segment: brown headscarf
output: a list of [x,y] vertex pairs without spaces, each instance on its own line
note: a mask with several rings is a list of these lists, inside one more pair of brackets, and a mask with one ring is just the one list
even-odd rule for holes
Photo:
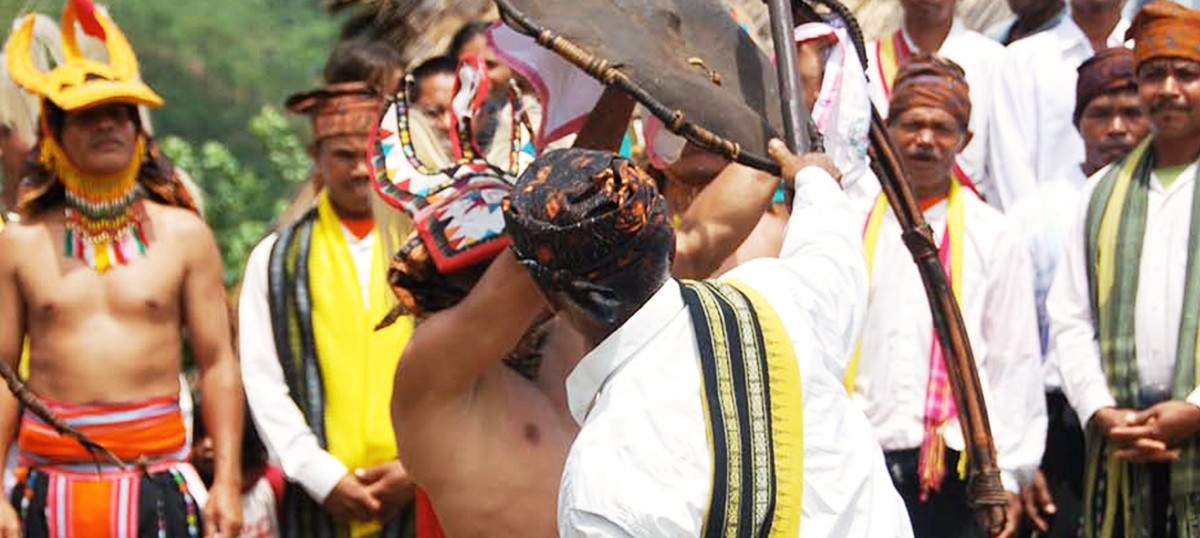
[[1076,90],[1076,105],[1074,113],[1074,121],[1077,126],[1084,111],[1091,101],[1102,95],[1119,91],[1136,89],[1136,81],[1134,75],[1134,52],[1124,47],[1114,47],[1101,50],[1079,66]]
[[971,105],[968,86],[962,67],[947,59],[926,53],[919,53],[911,56],[899,69],[896,76],[889,109],[889,118],[896,118],[906,110],[916,107],[931,107],[943,109],[949,113],[956,119],[963,130],[967,130],[971,113]]
[[1168,0],[1156,0],[1147,4],[1139,11],[1125,37],[1134,40],[1135,44],[1134,52],[1138,65],[1152,58],[1168,57],[1181,58],[1200,63],[1200,10],[1190,9]]
[[350,82],[330,85],[317,89],[293,95],[287,99],[286,106],[291,112],[309,116],[312,123],[314,144],[327,138],[343,135],[367,135],[377,123],[377,119],[384,102],[383,97],[365,82]]
[[659,194],[652,179],[630,161],[613,153],[578,149],[550,151],[537,159],[522,175],[505,207],[506,228],[513,242],[512,249],[546,291],[566,293],[577,304],[603,322],[614,323],[626,302],[624,293],[633,293],[640,283],[661,277],[673,252],[674,238],[665,201]]

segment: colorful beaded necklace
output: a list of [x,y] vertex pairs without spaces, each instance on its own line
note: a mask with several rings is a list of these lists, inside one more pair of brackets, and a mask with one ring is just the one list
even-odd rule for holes
[[145,141],[140,135],[136,143],[133,160],[125,170],[102,176],[84,174],[75,167],[52,137],[45,137],[41,143],[40,163],[57,177],[64,187],[66,199],[64,245],[65,256],[80,260],[101,274],[116,265],[127,265],[134,255],[144,255],[148,246],[144,209],[139,202],[143,192],[137,180],[145,152]]

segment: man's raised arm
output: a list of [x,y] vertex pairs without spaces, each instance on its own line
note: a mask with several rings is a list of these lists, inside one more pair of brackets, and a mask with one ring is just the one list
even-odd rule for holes
[[710,277],[721,265],[747,238],[764,215],[779,184],[779,180],[772,175],[732,162],[725,166],[712,182],[703,189],[687,210],[676,233],[676,250],[671,272],[677,278],[700,279]]
[[460,303],[421,322],[413,333],[397,367],[393,395],[393,416],[397,409],[406,409],[427,398],[436,398],[458,393],[471,385],[489,368],[499,363],[514,349],[522,336],[546,310],[545,299],[526,269],[519,264],[510,250],[506,250],[495,260],[472,290]]

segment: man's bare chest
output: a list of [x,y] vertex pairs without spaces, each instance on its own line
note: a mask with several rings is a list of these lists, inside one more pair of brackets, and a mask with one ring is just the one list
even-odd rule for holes
[[116,266],[103,273],[99,273],[78,260],[65,256],[61,247],[55,248],[45,245],[40,248],[31,248],[29,254],[22,262],[18,272],[18,281],[26,309],[33,321],[63,320],[98,314],[132,317],[178,319],[183,277],[182,263],[172,259],[167,248],[152,248],[145,255],[129,260],[129,264]]

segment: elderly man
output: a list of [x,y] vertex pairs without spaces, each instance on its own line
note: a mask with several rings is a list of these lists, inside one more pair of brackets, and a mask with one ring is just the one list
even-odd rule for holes
[[817,536],[910,536],[902,504],[889,482],[866,421],[854,408],[825,364],[848,353],[862,298],[863,269],[853,210],[828,171],[833,168],[824,157],[790,157],[777,141],[772,151],[797,188],[780,259],[751,260],[726,274],[728,281],[678,282],[669,277],[673,235],[665,203],[648,176],[624,159],[603,151],[563,150],[545,153],[523,174],[504,213],[516,260],[535,278],[522,301],[536,301],[540,294],[581,334],[589,353],[574,365],[566,383],[570,413],[581,429],[566,459],[558,500],[558,530],[561,536],[699,536],[705,532],[795,535],[799,529]]
[[1062,392],[1062,383],[1050,345],[1046,300],[1057,265],[1065,245],[1065,233],[1076,213],[1078,197],[1077,185],[1101,168],[1123,157],[1150,132],[1149,118],[1137,94],[1133,52],[1123,47],[1102,50],[1079,66],[1074,119],[1085,144],[1086,159],[1075,171],[1080,179],[1049,182],[1039,186],[1039,196],[1029,196],[1007,210],[1010,220],[1021,233],[1032,257],[1048,414],[1047,446],[1039,472],[1022,492],[1026,512],[1033,527],[1045,536],[1075,537],[1080,529],[1083,492],[1083,461],[1079,456],[1084,450],[1083,434],[1078,420]]
[[1200,328],[1200,270],[1194,253],[1200,250],[1199,191],[1195,186],[1200,157],[1200,12],[1165,1],[1148,3],[1138,14],[1128,36],[1135,41],[1136,75],[1139,94],[1149,113],[1154,132],[1124,159],[1097,173],[1087,189],[1048,300],[1054,346],[1066,395],[1088,432],[1084,508],[1086,537],[1143,536],[1200,537],[1200,483],[1195,474],[1200,462],[1200,393],[1197,389],[1196,343]]
[[[0,503],[0,533],[6,536],[153,535],[237,535],[241,526],[239,453],[242,422],[242,391],[230,338],[219,251],[181,181],[140,122],[136,106],[160,106],[163,100],[138,79],[135,55],[115,23],[88,2],[69,2],[63,20],[78,21],[89,33],[104,37],[109,64],[81,58],[78,48],[64,47],[64,61],[45,74],[30,61],[34,16],[27,16],[5,46],[8,73],[18,85],[42,97],[41,133],[34,151],[39,157],[21,186],[16,209],[22,219],[0,234],[0,344],[0,358],[15,370],[23,338],[29,339],[29,387],[42,397],[52,415],[83,432],[131,466],[96,464],[91,454],[69,437],[57,435],[47,415],[36,415],[27,408],[20,418],[18,441],[19,480],[10,503]],[[210,397],[202,408],[211,425],[216,454],[215,481],[205,501],[203,485],[188,462],[186,427],[179,403],[179,377],[184,330],[200,369],[200,386]],[[1,462],[18,427],[17,402],[6,391],[0,402]],[[75,24],[67,24],[64,39],[74,44]],[[196,521],[203,507],[203,527]]]
[[288,108],[311,119],[314,140],[310,144],[317,184],[323,186],[315,205],[295,223],[264,239],[250,255],[241,292],[239,344],[251,415],[267,448],[281,463],[290,485],[280,519],[285,536],[325,536],[332,532],[354,536],[399,536],[406,518],[399,517],[412,498],[412,487],[398,458],[388,410],[393,388],[387,373],[393,371],[413,325],[409,317],[382,331],[373,330],[390,309],[381,234],[390,230],[376,230],[371,203],[373,192],[366,159],[369,135],[383,98],[365,81],[334,84],[290,97]]
[[[1040,383],[1034,298],[1028,254],[1005,218],[966,189],[955,171],[955,154],[970,141],[971,102],[963,71],[951,62],[929,55],[915,55],[899,70],[887,123],[914,192],[940,244],[940,258],[961,307],[981,379],[1005,489],[1011,494],[1008,525],[1001,537],[1012,534],[1019,511],[1019,479],[1031,475],[1041,458],[1045,431],[1045,411]],[[883,449],[896,486],[906,501],[917,538],[984,536],[968,503],[966,483],[958,472],[964,441],[948,383],[943,352],[934,335],[931,315],[918,271],[902,241],[900,226],[882,194],[862,226],[870,279],[870,296],[861,342],[844,380],[870,421]]]
[[975,134],[958,154],[958,176],[973,190],[979,190],[990,199],[994,197],[994,186],[987,165],[989,114],[994,67],[1003,55],[1004,47],[991,39],[967,28],[953,15],[957,0],[899,0],[904,13],[902,26],[890,35],[868,44],[868,77],[871,81],[870,96],[872,101],[885,117],[893,94],[897,72],[914,53],[936,54],[950,59],[961,66],[971,87],[971,101],[974,106],[970,119],[970,130]]

